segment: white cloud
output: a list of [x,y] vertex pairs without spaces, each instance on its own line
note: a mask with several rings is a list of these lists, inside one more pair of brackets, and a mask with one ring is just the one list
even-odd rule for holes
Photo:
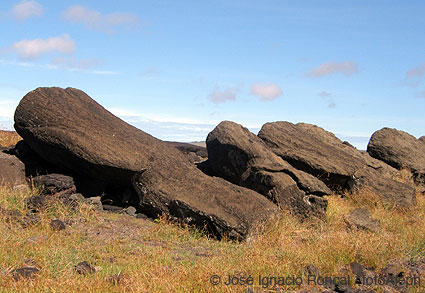
[[222,90],[221,90],[217,88],[216,89],[212,91],[208,97],[212,102],[217,103],[223,103],[227,101],[232,101],[236,100],[237,93],[239,92],[239,88],[229,88]]
[[132,14],[126,13],[116,12],[109,14],[104,15],[100,12],[95,10],[91,10],[85,6],[79,5],[74,5],[65,10],[62,14],[62,18],[73,23],[80,23],[87,27],[91,29],[100,30],[110,33],[114,32],[114,27],[119,26],[132,27],[138,25],[140,22],[137,16]]
[[346,62],[327,62],[322,64],[318,67],[311,70],[307,75],[310,77],[322,77],[338,73],[341,73],[348,77],[358,72],[358,66],[356,62],[348,61],[344,61]]
[[52,37],[45,40],[41,39],[24,40],[17,42],[13,44],[12,49],[15,53],[17,53],[19,58],[24,59],[38,59],[41,55],[49,53],[55,53],[71,54],[76,50],[75,42],[71,39],[69,35],[63,35],[58,37]]
[[43,12],[43,8],[41,4],[40,4],[35,1],[21,1],[21,2],[17,4],[12,7],[11,13],[13,17],[20,21],[21,21],[33,16],[42,16]]
[[258,84],[252,84],[251,87],[251,94],[258,96],[261,100],[266,101],[270,101],[275,99],[283,94],[283,92],[281,88],[277,85],[272,83],[266,84],[262,84],[256,83]]
[[425,72],[425,63],[423,64],[418,66],[407,71],[406,76],[406,80],[412,79],[415,78],[419,78],[423,76],[424,76]]

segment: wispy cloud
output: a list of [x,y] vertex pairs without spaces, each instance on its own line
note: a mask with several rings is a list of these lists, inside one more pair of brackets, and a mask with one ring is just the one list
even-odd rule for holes
[[120,73],[115,71],[101,70],[94,70],[90,71],[90,73],[100,75],[119,75]]
[[258,96],[261,100],[266,101],[270,101],[275,99],[282,95],[283,93],[282,89],[277,85],[273,83],[264,84],[258,83],[254,84],[252,84],[251,87],[250,93],[253,95]]
[[425,74],[425,63],[424,63],[420,65],[411,69],[406,72],[406,80],[411,80],[411,79],[423,77]]
[[85,70],[102,65],[105,61],[101,59],[88,59],[78,60],[73,56],[69,56],[71,57],[58,57],[56,58],[52,61],[52,65],[55,65],[60,67],[64,67],[65,69],[74,70]]
[[[0,64],[17,66],[22,67],[33,67],[46,69],[53,70],[65,70],[75,72],[79,72],[88,74],[103,75],[118,75],[122,73],[114,71],[108,70],[90,70],[91,67],[84,65],[80,67],[76,67],[68,66],[65,64],[56,64],[54,63],[42,64],[30,62],[22,62],[12,61],[0,59]],[[78,65],[79,62],[84,64],[85,62],[90,63],[90,60],[80,60],[82,61],[76,61]]]
[[23,40],[16,42],[12,45],[11,50],[17,54],[20,59],[24,59],[31,60],[38,59],[41,55],[50,53],[54,53],[71,54],[75,52],[76,46],[74,40],[72,40],[70,36],[66,34],[58,37],[53,37],[43,40],[44,39],[39,39]]
[[223,103],[228,101],[232,101],[236,100],[236,97],[239,91],[239,88],[235,87],[230,87],[222,90],[218,88],[217,88],[212,91],[208,97],[212,102],[217,103]]
[[319,96],[323,99],[324,99],[327,104],[328,108],[334,109],[336,106],[336,104],[332,98],[331,99],[332,93],[326,91],[322,91],[318,93],[318,97]]
[[10,12],[11,15],[16,19],[20,21],[22,21],[34,16],[38,17],[42,16],[43,12],[43,8],[42,5],[35,1],[21,1],[21,2],[13,6]]
[[108,14],[103,14],[99,11],[93,10],[81,5],[74,5],[65,10],[62,14],[62,18],[73,23],[79,23],[90,29],[99,30],[109,33],[113,33],[116,27],[123,27],[130,28],[136,26],[140,24],[140,20],[136,15],[128,13],[115,12]]
[[345,61],[343,62],[327,62],[322,64],[316,68],[313,69],[307,73],[307,76],[316,78],[321,77],[327,76],[335,74],[340,73],[348,77],[358,72],[358,66],[356,62],[349,61]]
[[328,97],[332,96],[332,93],[326,91],[322,91],[317,94],[321,97]]
[[153,66],[148,68],[139,74],[144,77],[149,77],[153,75],[154,75],[159,72],[158,68],[157,68]]

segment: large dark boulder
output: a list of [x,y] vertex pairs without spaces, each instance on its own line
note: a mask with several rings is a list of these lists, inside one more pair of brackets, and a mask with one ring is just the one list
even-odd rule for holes
[[425,136],[421,136],[418,140],[425,143]]
[[417,182],[425,183],[425,144],[408,133],[392,128],[383,128],[372,135],[367,148],[367,152],[373,157],[383,161],[392,166],[398,169],[407,169],[412,172]]
[[278,205],[283,209],[287,209],[304,218],[312,215],[320,217],[324,217],[326,213],[327,200],[322,197],[332,192],[323,182],[309,174],[296,169],[269,150],[262,140],[241,125],[230,121],[223,121],[209,133],[206,141],[208,153],[208,161],[215,174],[236,184],[250,188],[260,193]]
[[132,186],[138,195],[141,209],[150,216],[156,216],[162,213],[208,229],[212,233],[218,237],[226,236],[231,238],[242,239],[260,222],[278,213],[278,209],[261,195],[251,190],[234,185],[220,178],[213,178],[206,175],[189,162],[179,150],[126,123],[109,112],[80,90],[69,88],[39,88],[28,93],[20,102],[15,113],[15,128],[33,150],[48,162],[66,168],[79,175],[102,180],[125,186]]
[[336,191],[348,190],[353,192],[366,188],[396,205],[402,207],[410,206],[416,202],[414,189],[407,185],[393,180],[392,177],[398,172],[393,168],[354,148],[346,145],[333,134],[317,126],[303,123],[293,124],[289,122],[274,122],[264,124],[258,135],[273,152],[296,168],[304,171],[322,180],[327,186]]

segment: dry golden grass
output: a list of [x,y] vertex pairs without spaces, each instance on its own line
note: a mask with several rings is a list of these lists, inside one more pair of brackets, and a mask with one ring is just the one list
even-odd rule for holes
[[[4,214],[0,217],[0,291],[7,292],[198,292],[243,292],[244,286],[211,285],[210,280],[211,275],[219,275],[224,283],[228,275],[253,276],[257,285],[259,276],[306,276],[305,267],[311,264],[316,265],[325,275],[341,276],[341,268],[354,261],[379,269],[383,268],[392,259],[425,257],[425,197],[419,193],[417,206],[408,211],[400,212],[383,207],[372,194],[363,193],[358,195],[341,198],[335,195],[329,198],[329,207],[326,221],[313,220],[302,224],[286,213],[281,219],[269,225],[261,235],[254,236],[242,243],[210,239],[195,229],[180,226],[163,218],[156,222],[133,218],[129,216],[94,211],[90,206],[83,204],[74,210],[57,202],[41,213],[41,223],[24,229],[19,224],[12,222],[8,223]],[[370,208],[373,217],[379,220],[383,228],[381,232],[371,233],[364,231],[347,231],[343,216],[353,208],[363,206]],[[13,191],[0,187],[0,206],[4,209],[16,209],[25,214],[24,200],[31,192]],[[40,268],[38,276],[31,280],[14,280],[8,272],[12,269],[22,267],[30,264]],[[77,274],[73,269],[76,264],[85,260],[102,270],[85,276]],[[73,223],[64,230],[57,232],[51,230],[49,223],[54,217]],[[120,284],[113,284],[109,278],[120,274]],[[420,292],[420,288],[410,288],[412,292]]]
[[4,147],[15,145],[16,143],[22,139],[16,132],[12,131],[8,131],[0,130],[0,146],[6,146]]

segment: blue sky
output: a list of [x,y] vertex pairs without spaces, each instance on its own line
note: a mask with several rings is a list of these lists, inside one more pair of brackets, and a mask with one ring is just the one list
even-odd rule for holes
[[29,91],[41,86],[75,87],[84,91],[105,107],[128,122],[161,139],[184,141],[204,140],[209,131],[222,120],[233,120],[257,132],[265,122],[277,121],[304,122],[316,124],[365,150],[370,134],[385,126],[406,131],[418,137],[425,133],[425,1],[350,1],[241,1],[237,0],[193,1],[152,0],[148,1],[125,0],[119,1],[17,1],[1,0],[0,5],[0,127],[11,127],[14,110],[20,99]]

